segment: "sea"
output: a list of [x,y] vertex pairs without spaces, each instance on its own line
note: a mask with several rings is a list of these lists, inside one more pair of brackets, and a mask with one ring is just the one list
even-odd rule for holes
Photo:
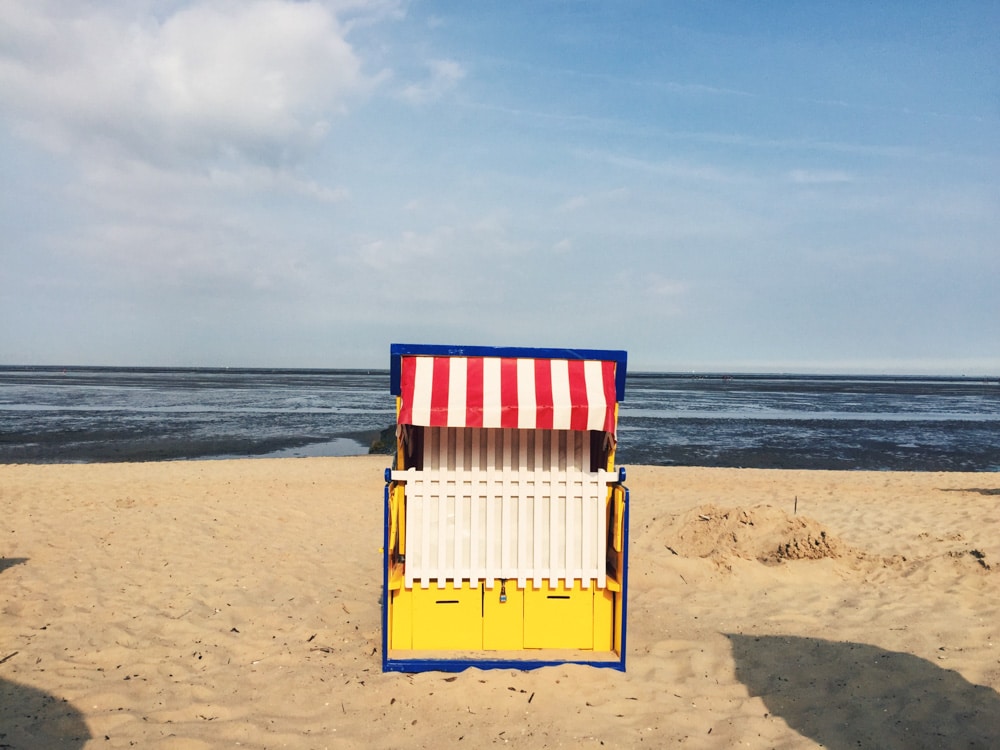
[[[629,375],[619,417],[617,463],[684,466],[902,471],[1000,471],[1000,378],[639,373]],[[345,456],[369,453],[395,421],[395,401],[389,390],[389,372],[376,370],[191,369],[70,367],[0,367],[0,463],[65,463],[265,457]]]

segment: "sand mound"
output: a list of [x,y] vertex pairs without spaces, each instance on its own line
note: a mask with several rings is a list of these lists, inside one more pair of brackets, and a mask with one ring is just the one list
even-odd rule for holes
[[667,541],[668,549],[681,556],[721,559],[734,557],[774,564],[789,560],[836,558],[854,554],[853,550],[834,536],[821,524],[809,518],[790,515],[781,509],[768,505],[728,508],[704,504],[683,515]]

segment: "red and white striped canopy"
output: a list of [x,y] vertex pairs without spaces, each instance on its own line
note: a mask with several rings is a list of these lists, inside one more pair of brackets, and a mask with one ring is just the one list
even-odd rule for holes
[[403,356],[401,362],[399,423],[423,426],[541,429],[596,430],[615,433],[615,387],[616,361],[499,357]]

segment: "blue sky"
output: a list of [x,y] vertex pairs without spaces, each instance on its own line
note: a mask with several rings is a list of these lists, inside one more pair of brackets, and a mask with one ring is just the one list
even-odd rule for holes
[[223,0],[130,1],[0,0],[0,364],[68,364],[317,367],[387,367],[389,342],[627,349],[633,370],[999,374],[1000,359],[1000,3],[615,1],[466,2]]

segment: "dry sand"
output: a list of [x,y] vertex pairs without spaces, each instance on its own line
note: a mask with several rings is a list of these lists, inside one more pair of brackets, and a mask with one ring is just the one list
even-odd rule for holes
[[340,748],[551,747],[1000,748],[1000,474],[863,473],[632,467],[628,672],[571,666],[458,673],[383,674],[379,666],[383,457],[0,467],[0,748]]

